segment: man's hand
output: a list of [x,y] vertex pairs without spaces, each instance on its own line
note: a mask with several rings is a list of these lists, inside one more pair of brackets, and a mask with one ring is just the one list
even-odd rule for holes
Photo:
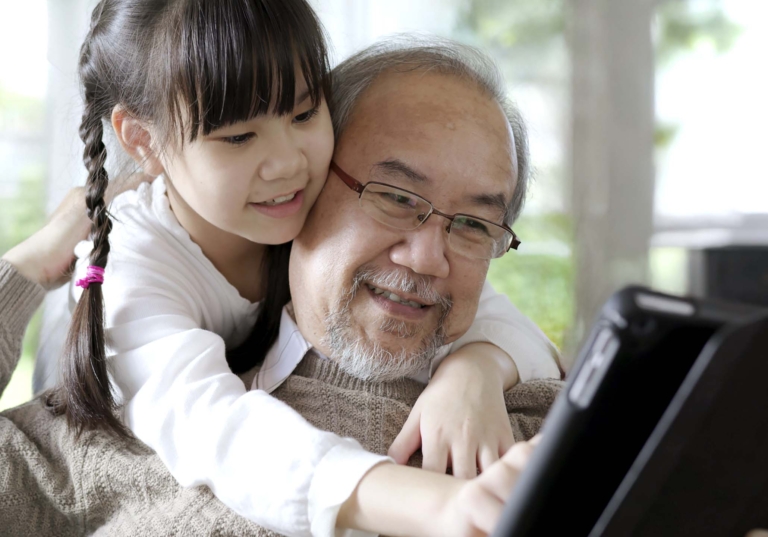
[[[52,289],[61,285],[68,280],[71,267],[74,260],[74,249],[78,242],[85,239],[90,231],[91,223],[86,214],[84,187],[79,187],[70,190],[44,227],[32,236],[10,250],[2,257],[17,269],[21,275],[47,289]],[[152,178],[139,174],[111,182],[107,195],[107,204],[115,196],[125,191],[136,188],[139,184]]]
[[[503,396],[504,380],[495,361],[486,359],[478,353],[478,346],[484,346],[501,351],[487,344],[474,344],[466,346],[444,360],[416,403],[402,430],[387,453],[400,464],[405,464],[418,448],[422,448],[424,469],[444,474],[449,465],[455,477],[469,479],[476,476],[478,469],[483,472],[515,443]],[[505,361],[512,362],[507,356]]]

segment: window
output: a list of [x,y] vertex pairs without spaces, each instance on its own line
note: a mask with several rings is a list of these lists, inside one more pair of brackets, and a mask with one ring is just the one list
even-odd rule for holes
[[[28,0],[24,2],[6,2],[0,9],[0,63],[0,255],[42,226],[45,216],[48,140],[46,105],[48,71],[47,54],[47,0]],[[15,379],[6,390],[0,402],[0,409],[22,403],[30,398],[33,359],[39,327],[39,317],[35,317],[27,333],[23,357],[17,370]]]

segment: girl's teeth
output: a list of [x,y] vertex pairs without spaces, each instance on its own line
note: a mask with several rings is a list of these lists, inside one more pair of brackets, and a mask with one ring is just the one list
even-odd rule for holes
[[269,206],[285,203],[294,199],[296,193],[295,193],[279,197],[262,203],[265,205],[271,205]]

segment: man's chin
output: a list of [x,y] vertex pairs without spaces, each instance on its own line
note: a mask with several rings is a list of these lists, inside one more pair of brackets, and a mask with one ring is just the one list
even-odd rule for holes
[[377,324],[374,330],[369,331],[369,337],[383,345],[392,345],[396,344],[399,347],[405,347],[409,350],[417,349],[421,342],[428,334],[433,333],[437,330],[437,326],[431,326],[425,327],[425,323],[417,323],[405,321],[391,317],[387,317]]
[[338,326],[329,331],[327,342],[330,348],[330,359],[337,363],[348,374],[364,380],[386,381],[415,376],[429,367],[432,359],[444,340],[439,330],[428,332],[419,329],[418,334],[404,338],[390,332],[378,330],[366,331],[349,327],[342,328]]

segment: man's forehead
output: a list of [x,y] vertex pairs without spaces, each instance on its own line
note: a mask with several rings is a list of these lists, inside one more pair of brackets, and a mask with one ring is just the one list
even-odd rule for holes
[[452,170],[457,173],[492,178],[514,185],[517,174],[515,143],[511,129],[500,105],[473,83],[451,75],[420,71],[387,73],[380,76],[362,96],[338,142],[337,156],[347,163],[351,152],[356,160],[368,161],[369,167],[388,158],[395,157],[411,163],[429,175],[431,171],[438,176]]

